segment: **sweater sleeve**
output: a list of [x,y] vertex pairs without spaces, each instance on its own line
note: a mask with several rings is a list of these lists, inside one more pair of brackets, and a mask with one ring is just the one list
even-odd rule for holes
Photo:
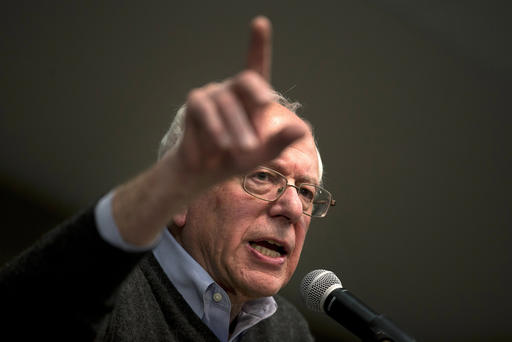
[[0,316],[3,326],[17,337],[47,337],[52,340],[63,338],[70,340],[92,340],[101,323],[113,308],[118,288],[145,253],[132,253],[121,250],[104,241],[98,232],[94,215],[94,207],[90,207],[60,225],[48,233],[23,253],[5,265],[0,271]]

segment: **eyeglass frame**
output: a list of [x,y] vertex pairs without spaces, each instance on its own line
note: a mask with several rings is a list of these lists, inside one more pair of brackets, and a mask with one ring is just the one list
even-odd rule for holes
[[268,202],[274,202],[278,200],[286,191],[287,187],[292,187],[296,189],[298,194],[303,184],[304,185],[309,185],[320,189],[329,195],[330,202],[325,211],[322,215],[318,216],[314,216],[305,212],[303,207],[302,213],[308,216],[313,217],[322,218],[326,216],[328,211],[330,207],[336,205],[336,201],[331,193],[327,190],[315,184],[307,183],[302,183],[298,186],[294,184],[290,184],[287,177],[282,174],[278,171],[264,166],[257,167],[271,171],[275,173],[287,181],[282,192],[278,194],[277,198],[273,200],[269,200],[258,196],[250,192],[246,187],[246,178],[250,173],[245,174],[242,178],[242,187],[245,192],[254,197],[261,200]]

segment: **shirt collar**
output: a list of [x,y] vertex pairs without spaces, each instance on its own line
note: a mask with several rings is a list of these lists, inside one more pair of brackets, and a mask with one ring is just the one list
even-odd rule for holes
[[195,313],[202,319],[204,312],[204,307],[203,296],[209,286],[215,282],[211,277],[183,248],[174,238],[166,228],[163,233],[162,239],[158,245],[153,251],[155,257],[161,266],[167,276]]

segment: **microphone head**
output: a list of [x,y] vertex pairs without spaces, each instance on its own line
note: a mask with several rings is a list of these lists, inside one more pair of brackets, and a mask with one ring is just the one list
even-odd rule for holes
[[342,288],[341,280],[332,272],[327,270],[319,269],[309,272],[303,279],[300,286],[301,295],[306,306],[313,311],[324,312],[323,305],[326,298],[335,288]]

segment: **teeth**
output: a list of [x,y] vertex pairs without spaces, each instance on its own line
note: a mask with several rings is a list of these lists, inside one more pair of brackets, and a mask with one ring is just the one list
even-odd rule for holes
[[270,244],[275,245],[279,247],[282,247],[282,245],[276,242],[269,240],[264,240]]
[[264,255],[270,257],[276,258],[281,256],[281,254],[275,251],[269,249],[265,247],[258,245],[253,245],[252,247],[259,252]]

